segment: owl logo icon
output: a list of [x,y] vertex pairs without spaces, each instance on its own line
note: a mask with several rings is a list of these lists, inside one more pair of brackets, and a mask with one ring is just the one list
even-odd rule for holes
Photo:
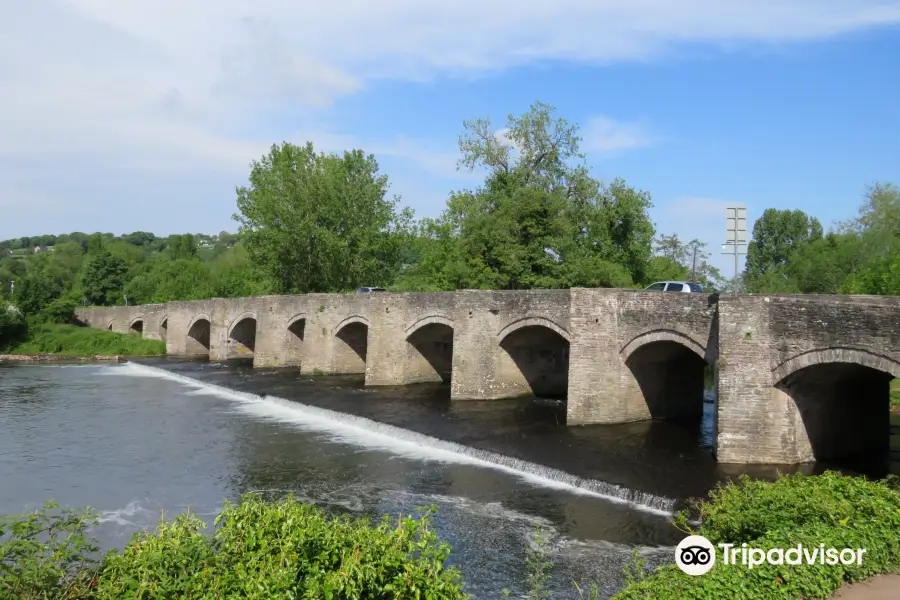
[[675,558],[677,566],[684,572],[689,575],[696,576],[707,573],[714,566],[716,557],[714,546],[709,540],[702,536],[693,535],[685,538],[675,547]]

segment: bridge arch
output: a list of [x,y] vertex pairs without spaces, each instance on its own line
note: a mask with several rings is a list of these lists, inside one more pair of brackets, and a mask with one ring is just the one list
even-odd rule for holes
[[455,323],[451,318],[441,315],[429,315],[415,322],[405,329],[405,333],[407,338],[419,330],[430,325],[443,325],[451,328],[455,328]]
[[359,324],[363,325],[368,328],[369,324],[369,320],[365,317],[360,315],[353,315],[348,317],[347,317],[341,321],[335,326],[333,331],[336,336],[339,332],[343,329],[349,325],[355,324]]
[[623,362],[633,377],[645,403],[647,412],[653,419],[700,422],[703,415],[707,367],[715,362],[715,358],[709,355],[705,340],[699,340],[689,329],[677,324],[654,324],[639,331],[620,347],[620,352]]
[[772,369],[772,379],[776,388],[788,398],[789,405],[799,417],[794,420],[794,436],[797,457],[802,461],[820,460],[844,464],[851,467],[865,468],[888,458],[890,451],[890,382],[896,377],[900,377],[900,363],[892,358],[866,348],[852,347],[831,347],[805,351],[782,362]]
[[896,378],[900,378],[900,363],[884,355],[861,348],[847,347],[832,347],[834,348],[817,349],[801,353],[781,363],[772,370],[773,378],[776,385],[800,370],[811,366],[837,363],[854,364],[869,368],[889,374]]
[[633,354],[645,345],[660,342],[671,342],[680,344],[707,362],[714,362],[707,356],[706,341],[700,341],[687,329],[677,324],[647,327],[633,337],[620,348],[620,353],[625,361]]
[[145,321],[145,317],[141,315],[133,318],[129,324],[129,332],[134,333],[143,334],[144,327]]
[[228,358],[235,358],[252,355],[255,351],[258,319],[256,311],[245,311],[236,316],[229,325],[228,330]]
[[450,382],[452,374],[453,344],[455,325],[453,320],[443,315],[435,314],[421,318],[405,329],[406,351],[404,370],[404,381],[408,383],[427,382]]
[[105,328],[109,331],[113,331],[114,327],[114,320],[110,320]]
[[523,328],[539,326],[544,327],[556,333],[568,343],[570,340],[570,335],[567,329],[559,325],[554,321],[548,318],[540,316],[527,316],[516,320],[508,324],[498,332],[497,336],[501,341],[511,334]]
[[498,343],[502,351],[499,356],[496,375],[513,395],[531,394],[541,398],[565,399],[568,391],[568,381],[570,336],[569,331],[551,319],[542,316],[530,315],[510,322],[497,333]]
[[164,313],[158,322],[157,329],[159,336],[161,340],[166,341],[168,332],[168,316]]
[[333,363],[333,372],[350,374],[357,373],[365,373],[368,341],[369,320],[362,315],[351,315],[339,322],[333,329],[334,340]]
[[210,349],[210,339],[211,319],[207,314],[201,313],[193,317],[188,326],[186,339],[185,350],[188,355],[209,355]]

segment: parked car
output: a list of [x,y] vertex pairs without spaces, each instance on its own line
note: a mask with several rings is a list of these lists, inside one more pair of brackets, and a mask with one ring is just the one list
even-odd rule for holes
[[702,285],[696,282],[678,281],[663,281],[659,282],[656,282],[646,287],[645,290],[652,291],[658,291],[696,293],[703,293],[704,289]]
[[379,287],[361,287],[357,289],[357,292],[361,293],[382,292],[387,291],[383,288]]

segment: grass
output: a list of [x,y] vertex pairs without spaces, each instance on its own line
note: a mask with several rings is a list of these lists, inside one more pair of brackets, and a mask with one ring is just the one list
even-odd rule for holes
[[28,340],[10,349],[12,354],[56,354],[64,356],[126,356],[159,355],[165,354],[165,343],[157,340],[146,340],[135,334],[123,334],[81,326],[57,324],[37,325],[29,330]]
[[896,412],[900,412],[900,379],[892,379],[890,390],[891,390],[890,395],[891,408]]

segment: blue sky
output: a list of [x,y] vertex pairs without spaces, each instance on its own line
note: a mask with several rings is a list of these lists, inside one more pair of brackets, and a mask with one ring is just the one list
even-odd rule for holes
[[327,4],[281,0],[158,1],[48,0],[27,4],[0,0],[0,49],[0,239],[45,233],[149,230],[158,234],[234,230],[235,188],[246,180],[249,160],[259,157],[272,142],[310,140],[326,152],[358,147],[376,154],[396,193],[421,216],[439,215],[450,190],[477,185],[477,178],[454,171],[462,120],[485,115],[501,129],[508,113],[521,113],[537,100],[556,105],[559,115],[580,124],[590,165],[601,180],[619,177],[652,194],[657,230],[705,241],[729,276],[731,261],[717,252],[724,236],[724,207],[735,203],[747,206],[751,223],[767,207],[803,209],[828,223],[854,216],[867,184],[900,179],[900,1],[862,0],[718,0],[560,0],[552,5],[524,0],[458,0],[451,5],[425,5],[407,0],[334,0]]

